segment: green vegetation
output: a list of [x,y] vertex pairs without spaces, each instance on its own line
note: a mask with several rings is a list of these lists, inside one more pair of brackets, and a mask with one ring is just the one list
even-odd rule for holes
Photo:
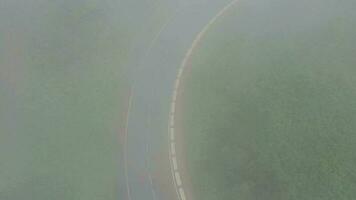
[[119,130],[122,125],[122,118],[125,89],[125,82],[122,66],[127,59],[128,42],[131,38],[110,5],[103,1],[60,1],[24,2],[4,1],[1,10],[3,16],[1,20],[2,35],[1,40],[1,62],[0,111],[0,200],[11,200],[29,199],[38,200],[99,200],[118,200],[119,149]]
[[174,7],[174,1],[158,0],[148,1],[118,0],[62,0],[58,1],[38,0],[2,0],[0,7],[0,200],[18,200],[22,199],[37,200],[116,200],[122,197],[122,185],[121,140],[125,108],[127,101],[127,86],[128,66],[136,66],[139,57],[170,14]]
[[355,199],[356,195],[356,73],[356,62],[355,58],[356,46],[356,26],[355,4],[350,0],[335,1],[331,0],[300,1],[284,0],[251,1],[245,0],[219,20],[202,41],[192,58],[192,70],[187,79],[184,100],[185,107],[184,124],[189,169],[192,176],[193,189],[197,200],[316,200]]

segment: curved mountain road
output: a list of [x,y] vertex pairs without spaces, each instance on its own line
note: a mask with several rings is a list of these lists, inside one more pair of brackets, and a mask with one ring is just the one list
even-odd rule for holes
[[237,1],[235,0],[229,3],[223,2],[215,2],[196,4],[193,6],[178,8],[178,12],[164,25],[156,36],[152,41],[147,51],[140,61],[143,65],[134,67],[134,82],[131,90],[130,103],[127,118],[127,123],[124,150],[124,160],[125,170],[124,175],[119,177],[119,199],[130,200],[186,200],[186,195],[184,191],[175,158],[174,135],[172,131],[168,135],[167,125],[174,126],[174,104],[176,96],[176,91],[179,86],[179,80],[185,65],[186,60],[190,57],[193,49],[212,23]]

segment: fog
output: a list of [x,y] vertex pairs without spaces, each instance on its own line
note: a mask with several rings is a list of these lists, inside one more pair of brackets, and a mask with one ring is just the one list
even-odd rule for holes
[[[330,74],[337,74],[347,84],[353,86],[355,42],[350,39],[355,32],[356,6],[354,0],[241,0],[228,6],[231,0],[9,0],[0,0],[0,200],[32,199],[36,200],[57,199],[75,200],[79,199],[160,200],[170,199],[191,200],[199,185],[188,177],[190,168],[185,164],[190,161],[185,154],[185,146],[177,144],[177,156],[182,182],[177,176],[172,157],[170,136],[172,112],[172,96],[177,85],[177,76],[188,49],[195,50],[194,43],[202,30],[206,29],[197,48],[207,47],[211,54],[205,58],[216,56],[215,46],[204,46],[205,38],[215,44],[234,45],[241,41],[241,45],[272,45],[279,42],[288,42],[297,38],[304,42],[298,48],[302,59],[305,52],[310,52],[310,62],[315,64],[315,70],[329,70]],[[258,50],[249,50],[241,59],[241,64],[253,63],[247,59],[261,54]],[[281,54],[297,48],[298,44],[292,43],[290,47],[274,51],[270,55]],[[305,44],[318,33],[321,39]],[[219,78],[232,80],[237,76],[231,74]],[[317,61],[313,56],[325,57],[325,61]],[[213,29],[224,23],[230,24],[220,29]],[[297,62],[291,58],[285,65]],[[250,67],[250,71],[265,70]],[[211,82],[218,82],[216,77],[212,76]],[[261,61],[263,55],[252,60]],[[221,67],[230,65],[221,61]],[[281,60],[273,60],[278,66]],[[307,64],[300,62],[303,69]],[[186,197],[181,196],[184,188]],[[215,200],[222,197],[210,196]],[[183,139],[178,137],[176,144]],[[210,29],[215,30],[209,36]],[[199,80],[196,85],[204,83]],[[222,11],[221,15],[214,19]]]

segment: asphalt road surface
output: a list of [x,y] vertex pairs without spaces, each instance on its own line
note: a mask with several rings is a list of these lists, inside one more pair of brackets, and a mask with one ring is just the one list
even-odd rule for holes
[[192,5],[178,7],[176,12],[171,16],[152,40],[148,48],[144,50],[140,56],[137,56],[133,66],[128,66],[132,69],[132,84],[130,98],[130,104],[127,119],[126,139],[124,147],[124,159],[121,163],[125,163],[125,171],[121,172],[119,190],[121,195],[119,199],[132,200],[170,200],[181,199],[177,192],[171,171],[169,156],[169,139],[168,128],[170,108],[170,104],[175,81],[179,68],[187,51],[198,34],[214,16],[225,7],[228,1],[222,1],[216,2],[212,1]]

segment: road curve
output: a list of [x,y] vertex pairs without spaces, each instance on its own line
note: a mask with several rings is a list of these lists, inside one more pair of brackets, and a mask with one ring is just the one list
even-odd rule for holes
[[186,200],[186,194],[183,183],[181,180],[181,175],[180,170],[178,167],[178,160],[176,155],[175,126],[175,115],[176,105],[178,94],[181,84],[181,79],[185,69],[188,61],[191,57],[194,50],[198,45],[201,40],[205,34],[209,29],[216,21],[220,17],[230,8],[238,2],[238,0],[233,0],[219,11],[204,27],[198,34],[193,41],[184,58],[180,67],[177,75],[175,81],[172,98],[171,102],[170,119],[168,127],[168,131],[170,135],[170,139],[169,141],[170,145],[169,152],[169,157],[171,165],[171,170],[175,188],[178,196],[180,200]]
[[172,97],[172,88],[177,88],[177,71],[179,78],[183,70],[186,60],[190,55],[192,51],[211,24],[236,1],[236,0],[226,6],[226,1],[196,4],[193,6],[183,8],[179,8],[179,12],[166,23],[153,40],[146,54],[142,58],[138,58],[143,65],[135,67],[134,80],[130,96],[130,103],[127,118],[127,124],[125,136],[124,154],[124,176],[119,178],[119,199],[130,200],[185,200],[184,190],[181,181],[172,165],[172,144],[166,141],[170,141],[170,137],[167,133],[167,124],[171,124],[173,119],[171,114],[174,109],[171,105]]

